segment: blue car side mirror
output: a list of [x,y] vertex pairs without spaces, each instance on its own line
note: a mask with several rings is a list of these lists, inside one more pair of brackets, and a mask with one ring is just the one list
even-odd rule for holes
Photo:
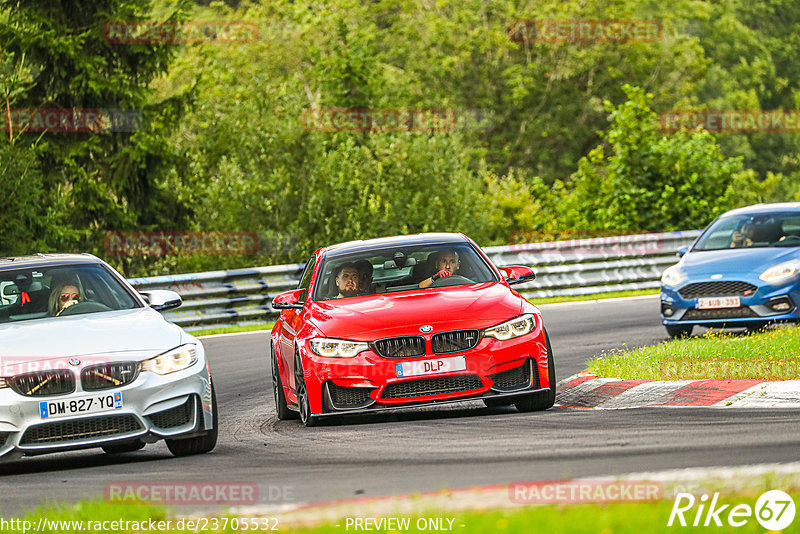
[[689,250],[690,247],[688,246],[684,246],[680,248],[679,248],[677,252],[677,256],[680,258],[684,256]]

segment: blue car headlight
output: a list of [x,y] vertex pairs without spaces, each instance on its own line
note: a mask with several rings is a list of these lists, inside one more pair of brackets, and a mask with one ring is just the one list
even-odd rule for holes
[[666,269],[662,275],[661,282],[662,284],[673,287],[677,286],[685,280],[685,273],[676,264]]
[[759,277],[760,280],[767,282],[776,282],[790,278],[800,272],[800,263],[794,260],[791,260],[771,267],[763,272]]

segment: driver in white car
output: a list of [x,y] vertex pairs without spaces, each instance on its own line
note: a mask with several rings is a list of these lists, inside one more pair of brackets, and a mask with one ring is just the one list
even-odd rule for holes
[[430,277],[423,280],[419,283],[419,288],[426,288],[431,286],[438,279],[451,276],[456,273],[460,267],[460,260],[457,252],[453,250],[443,250],[432,255],[434,268],[437,272]]
[[74,284],[66,283],[59,288],[57,285],[51,295],[50,300],[49,307],[51,315],[58,316],[66,309],[71,306],[78,303],[82,300],[79,290]]

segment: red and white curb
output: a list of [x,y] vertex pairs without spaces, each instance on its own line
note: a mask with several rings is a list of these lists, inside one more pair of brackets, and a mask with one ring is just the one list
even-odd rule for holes
[[593,409],[618,409],[644,407],[737,407],[760,408],[800,408],[800,380],[776,381],[750,380],[693,380],[671,381],[628,380],[599,377],[583,371],[559,382],[556,405],[570,408]]

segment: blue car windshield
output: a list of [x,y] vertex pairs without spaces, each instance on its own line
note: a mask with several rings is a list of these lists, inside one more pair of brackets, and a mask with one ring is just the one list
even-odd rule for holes
[[739,215],[734,215],[718,219],[704,232],[692,250],[718,250],[732,248],[796,247],[800,246],[800,212],[786,212],[782,213]]

